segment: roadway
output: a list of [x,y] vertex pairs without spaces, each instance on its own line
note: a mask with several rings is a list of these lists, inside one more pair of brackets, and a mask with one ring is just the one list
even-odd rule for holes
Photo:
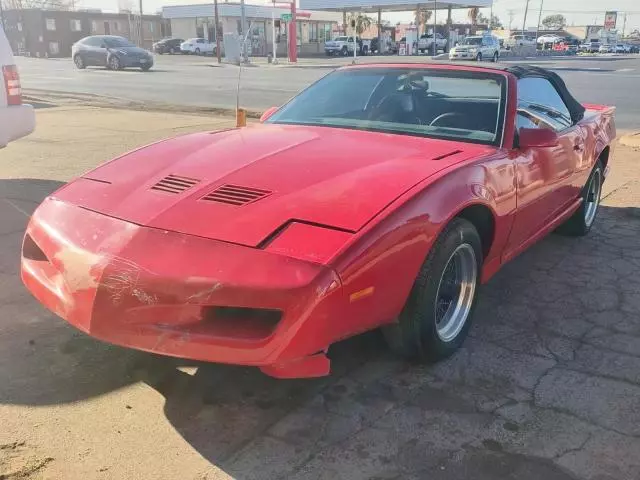
[[[159,102],[187,106],[235,108],[239,68],[227,65],[218,66],[215,59],[188,56],[156,56],[156,64],[150,72],[131,70],[114,72],[99,68],[77,70],[70,59],[46,59],[18,58],[17,62],[21,73],[23,86],[28,91],[44,90],[71,93],[100,95],[144,102]],[[533,59],[526,62],[541,65],[556,71],[564,78],[572,92],[580,101],[618,106],[617,122],[620,129],[640,128],[640,94],[640,56],[610,56],[606,57]],[[246,108],[260,110],[283,103],[302,89],[330,71],[332,66],[349,63],[350,59],[304,59],[298,67],[270,66],[263,62],[242,70],[240,103]],[[360,60],[367,62],[396,62],[399,57],[367,57]],[[410,62],[425,62],[427,57],[406,57]]]

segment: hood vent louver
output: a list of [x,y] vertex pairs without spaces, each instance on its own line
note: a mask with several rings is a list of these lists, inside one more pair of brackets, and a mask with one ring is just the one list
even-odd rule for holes
[[272,192],[265,190],[249,187],[226,184],[218,188],[201,199],[201,200],[206,201],[222,203],[236,206],[240,206],[255,202],[271,194]]
[[199,183],[199,180],[191,178],[174,175],[168,175],[150,188],[153,190],[174,194],[179,194],[184,192]]

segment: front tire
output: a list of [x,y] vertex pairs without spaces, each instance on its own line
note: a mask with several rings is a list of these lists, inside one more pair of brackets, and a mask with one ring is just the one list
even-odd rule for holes
[[346,46],[341,49],[341,54],[346,57],[347,56],[349,55],[348,49]]
[[557,229],[558,233],[570,236],[584,236],[589,233],[595,221],[599,209],[604,178],[604,170],[601,161],[598,160],[581,194],[583,201],[579,209],[562,225]]
[[396,323],[383,327],[383,332],[391,349],[403,356],[413,360],[433,362],[447,358],[460,348],[468,333],[475,308],[483,257],[481,240],[475,227],[467,220],[456,218],[442,232],[424,262],[405,305]]
[[84,60],[80,54],[76,54],[74,58],[74,63],[77,69],[84,69],[86,68],[86,64]]
[[498,63],[499,59],[499,53],[497,52],[495,52],[493,58],[493,63]]
[[112,70],[121,70],[122,68],[120,60],[116,55],[113,55],[109,58],[108,63],[108,68]]
[[199,48],[196,48],[195,50],[195,54],[198,55],[200,55],[201,51]]

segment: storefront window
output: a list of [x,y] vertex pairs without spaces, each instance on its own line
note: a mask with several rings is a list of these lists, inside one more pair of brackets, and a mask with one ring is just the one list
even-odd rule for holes
[[314,22],[309,24],[309,42],[318,42],[318,24]]
[[332,38],[332,24],[330,24],[326,23],[325,25],[324,23],[325,41],[330,41]]

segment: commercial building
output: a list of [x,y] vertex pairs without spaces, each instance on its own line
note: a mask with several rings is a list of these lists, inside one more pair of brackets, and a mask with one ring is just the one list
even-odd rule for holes
[[[134,15],[127,13],[104,13],[100,11],[69,11],[38,9],[4,10],[5,30],[14,54],[41,57],[67,57],[71,55],[71,45],[85,36],[106,34],[122,36],[149,49],[153,42],[171,34],[169,26],[159,15]],[[140,36],[140,29],[142,29],[142,40]]]
[[[245,4],[246,25],[249,32],[248,42],[251,56],[263,56],[272,52],[273,32],[272,19],[276,19],[277,55],[284,58],[287,54],[287,43],[288,22],[281,17],[290,14],[289,8],[277,8],[267,5],[255,5]],[[172,36],[185,39],[198,37],[214,41],[215,35],[214,4],[168,6],[162,8],[162,17],[171,23]],[[296,19],[298,52],[302,55],[324,54],[324,42],[332,38],[333,32],[337,32],[339,23],[343,23],[341,13],[300,10],[296,14]],[[218,6],[220,37],[227,33],[242,33],[240,3],[220,2]]]

